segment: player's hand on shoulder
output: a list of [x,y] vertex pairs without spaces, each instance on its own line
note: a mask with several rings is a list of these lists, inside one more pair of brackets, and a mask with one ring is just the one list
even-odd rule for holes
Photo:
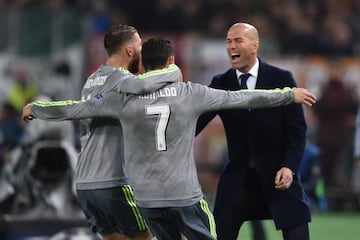
[[293,88],[294,96],[294,102],[296,103],[305,104],[309,106],[311,106],[316,103],[316,99],[315,95],[312,94],[308,89],[302,88]]
[[22,113],[22,117],[23,121],[27,122],[33,120],[34,118],[32,114],[32,109],[33,103],[30,103],[26,104],[23,108]]

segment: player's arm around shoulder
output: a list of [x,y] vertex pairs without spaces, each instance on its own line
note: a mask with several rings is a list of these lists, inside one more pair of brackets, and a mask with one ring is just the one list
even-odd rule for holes
[[120,87],[116,87],[115,90],[119,92],[129,93],[136,94],[141,94],[154,91],[160,88],[169,83],[177,82],[182,80],[182,73],[179,67],[175,64],[171,64],[165,68],[149,71],[144,73],[137,76],[133,75],[127,75],[122,83]]

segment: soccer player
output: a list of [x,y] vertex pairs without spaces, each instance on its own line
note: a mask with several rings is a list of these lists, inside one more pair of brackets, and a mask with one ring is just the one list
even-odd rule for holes
[[[148,227],[141,215],[134,200],[133,191],[128,183],[123,164],[123,142],[121,125],[118,120],[106,118],[88,118],[80,121],[80,131],[81,151],[79,155],[75,177],[76,188],[80,204],[93,231],[100,233],[105,240],[139,239],[148,239],[149,235]],[[138,72],[141,55],[142,42],[137,30],[133,27],[125,25],[114,25],[106,34],[104,38],[104,46],[108,55],[105,65],[101,65],[94,73],[89,76],[82,89],[82,99],[92,98],[97,94],[111,91],[133,93],[141,93],[156,89],[169,81],[177,81],[181,76],[181,72],[176,65],[170,65],[166,68],[157,71],[153,71],[136,76],[129,72]]]
[[[94,116],[105,116],[118,118],[123,126],[125,157],[125,167],[130,183],[134,190],[137,202],[152,232],[157,239],[166,240],[174,240],[181,239],[181,233],[188,239],[216,239],[215,224],[212,214],[204,197],[198,179],[193,152],[193,147],[196,124],[199,115],[206,111],[235,107],[249,108],[264,107],[273,107],[288,104],[294,102],[312,105],[315,101],[315,97],[305,89],[295,88],[295,89],[243,91],[234,92],[212,89],[201,84],[175,82],[168,84],[155,92],[138,95],[112,93],[106,94],[98,94],[96,98],[82,102],[54,103],[38,102],[28,105],[24,108],[23,117],[25,121],[30,115],[36,118],[57,120],[72,119]],[[142,53],[142,60],[146,71],[161,69],[174,62],[173,50],[169,41],[162,38],[153,38],[143,44]]]

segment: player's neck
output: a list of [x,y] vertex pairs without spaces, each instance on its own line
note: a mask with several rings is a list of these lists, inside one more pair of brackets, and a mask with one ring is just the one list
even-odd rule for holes
[[113,55],[113,56],[107,58],[106,63],[107,66],[113,66],[111,67],[121,68],[119,67],[126,69],[128,68],[128,61],[121,56],[117,55]]
[[149,68],[145,69],[146,72],[151,71],[159,70],[169,67],[170,64],[166,63],[165,65],[157,67],[150,69]]

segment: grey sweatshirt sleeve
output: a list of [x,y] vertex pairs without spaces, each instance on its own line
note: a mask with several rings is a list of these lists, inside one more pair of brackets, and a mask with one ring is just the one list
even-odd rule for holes
[[87,118],[92,117],[91,109],[88,109],[86,105],[86,101],[82,101],[66,100],[68,101],[63,101],[45,102],[37,101],[33,103],[32,110],[32,114],[35,118],[44,120],[55,121],[71,120]]
[[54,121],[73,120],[82,119],[101,116],[108,117],[117,118],[116,110],[119,106],[119,99],[121,96],[117,93],[108,93],[105,98],[100,100],[96,98],[84,101],[77,101],[69,100],[65,101],[43,102],[38,101],[33,103],[32,114],[35,118],[45,120]]
[[245,108],[268,108],[286,105],[293,103],[294,99],[294,94],[291,88],[286,87],[282,89],[262,90],[256,90],[258,89],[250,90],[241,90],[233,92],[230,91],[226,101],[228,103],[223,107],[232,107],[232,102],[237,102],[240,98],[242,103],[241,106]]
[[[197,97],[198,99],[194,102],[202,102],[201,108],[201,112],[211,111],[224,109],[239,108],[268,108],[280,106],[287,105],[294,102],[294,94],[291,88],[264,90],[257,89],[253,90],[248,90],[228,91],[210,88],[202,85],[196,84],[191,84],[196,92],[202,92]],[[200,88],[196,90],[195,88]]]
[[103,117],[118,118],[118,110],[121,106],[121,99],[124,95],[113,92],[108,93],[103,95],[99,93],[98,97],[83,101],[75,101],[71,100],[65,101],[43,102],[38,101],[34,103],[32,109],[32,113],[34,117],[39,119],[57,121],[82,119],[96,117]]
[[176,64],[172,64],[167,67],[162,69],[150,71],[136,76],[129,73],[125,78],[123,74],[118,74],[121,75],[121,81],[117,81],[117,74],[113,74],[112,78],[116,78],[112,81],[114,85],[113,87],[113,91],[120,92],[136,94],[141,94],[147,92],[151,92],[156,90],[162,87],[168,83],[179,81],[182,79],[182,73]]
[[[189,92],[190,96],[185,97],[188,99],[192,99],[193,103],[191,106],[195,108],[198,107],[200,112],[204,112],[214,110],[236,108],[267,108],[285,105],[292,103],[294,100],[294,94],[291,88],[267,90],[249,90],[229,91],[213,89],[203,85],[187,83],[187,86],[191,89]],[[121,99],[122,95],[117,93],[111,92],[89,100],[80,102],[76,101],[46,102],[35,102],[32,111],[34,117],[47,120],[62,120],[79,119],[93,117],[111,117],[116,118],[118,116],[118,110],[121,106]]]
[[[182,74],[180,70],[176,65],[173,64],[168,67],[158,70],[150,71],[144,74],[137,76],[129,74],[125,78],[123,75],[121,81],[114,81],[114,86],[110,88],[113,91],[118,92],[114,95],[118,95],[120,92],[133,93],[139,93],[149,91],[153,89],[157,89],[170,82],[180,81],[182,78]],[[83,104],[82,101],[66,100],[68,101],[48,102],[39,102],[41,101],[34,102],[32,109],[33,116],[39,119],[56,121],[80,119],[87,118],[95,115],[87,109],[88,104]],[[109,110],[109,117],[112,117],[112,112]],[[102,114],[108,114],[106,112]]]

